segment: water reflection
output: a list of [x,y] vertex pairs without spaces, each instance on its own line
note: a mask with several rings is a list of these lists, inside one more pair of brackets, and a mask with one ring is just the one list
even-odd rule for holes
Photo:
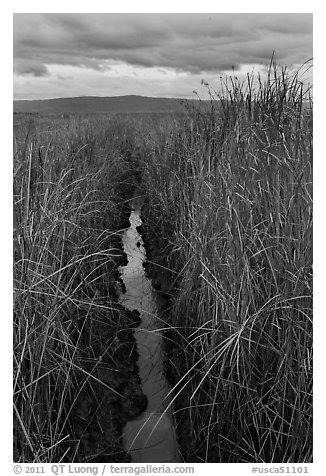
[[141,323],[135,331],[135,336],[139,357],[138,364],[143,393],[147,396],[148,404],[146,411],[138,418],[127,423],[124,429],[124,446],[126,451],[130,452],[133,462],[180,462],[173,420],[173,416],[168,396],[170,389],[163,372],[163,359],[162,338],[155,296],[151,282],[145,275],[143,264],[146,258],[146,252],[142,238],[136,229],[142,224],[141,217],[141,205],[135,201],[132,205],[132,209],[130,217],[130,228],[126,230],[122,239],[124,251],[128,259],[128,264],[120,268],[121,278],[124,283],[126,292],[120,295],[119,299],[122,305],[131,310],[139,310],[141,319]]

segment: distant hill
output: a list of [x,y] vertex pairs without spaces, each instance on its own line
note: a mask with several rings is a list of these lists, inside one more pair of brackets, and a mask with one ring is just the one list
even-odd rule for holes
[[[185,110],[181,99],[144,97],[145,96],[128,95],[130,96],[106,97],[92,97],[92,96],[68,98],[62,98],[39,100],[15,100],[13,103],[13,109],[14,113],[33,113],[52,114],[75,113],[117,113],[124,112],[128,113],[137,112],[170,112],[168,111],[181,112]],[[193,100],[188,101],[192,103],[199,101]]]

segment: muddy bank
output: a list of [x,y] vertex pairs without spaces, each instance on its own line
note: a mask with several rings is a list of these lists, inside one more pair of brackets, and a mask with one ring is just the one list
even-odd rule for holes
[[144,265],[146,271],[146,275],[151,279],[157,298],[160,313],[166,324],[163,334],[165,347],[164,374],[170,386],[173,390],[173,399],[174,414],[176,422],[176,432],[180,454],[183,461],[188,462],[202,462],[201,458],[196,456],[198,448],[191,438],[191,425],[188,408],[190,404],[188,392],[183,388],[191,376],[186,376],[189,369],[189,364],[186,360],[185,348],[186,342],[181,329],[176,329],[172,327],[173,315],[173,303],[178,291],[178,276],[168,268],[167,257],[171,251],[172,233],[170,242],[164,241],[152,224],[149,218],[148,200],[146,199],[142,214],[143,223],[139,229],[140,234],[142,235],[147,254],[147,259]]
[[143,265],[146,259],[146,250],[141,236],[138,231],[141,225],[141,210],[143,203],[142,197],[136,194],[131,203],[130,226],[124,233],[122,238],[123,248],[128,260],[127,265],[120,267],[121,278],[124,288],[120,295],[120,303],[128,309],[139,311],[141,322],[134,332],[138,354],[138,367],[142,390],[147,398],[148,404],[144,413],[132,421],[128,422],[123,431],[124,447],[130,454],[133,462],[180,462],[174,427],[174,421],[170,395],[170,388],[164,374],[164,344],[161,328],[165,326],[159,314],[156,299],[156,294],[145,272]]
[[[171,431],[171,425],[163,410],[154,408],[152,404],[148,405],[151,383],[146,387],[144,373],[150,373],[148,368],[142,371],[138,368],[148,360],[145,355],[140,359],[135,336],[142,324],[139,311],[143,305],[126,307],[121,300],[121,293],[126,292],[126,283],[120,278],[121,269],[129,263],[121,240],[123,229],[129,228],[130,205],[126,199],[122,205],[120,216],[121,229],[110,237],[110,245],[114,248],[116,256],[113,263],[112,276],[107,287],[104,286],[94,298],[93,302],[79,312],[77,337],[82,352],[78,364],[83,371],[79,380],[76,384],[77,391],[71,414],[71,422],[76,440],[74,457],[69,453],[69,461],[100,462],[131,462],[138,458],[138,462],[160,461],[161,449],[156,457],[151,449],[149,454],[137,456],[132,459],[125,447],[134,448],[130,453],[135,455],[139,444],[138,432],[141,427],[143,436],[147,431],[147,437],[159,426],[162,436]],[[144,225],[138,226],[137,230],[145,235],[143,245],[148,248],[147,259],[143,264],[148,278],[153,279],[153,296],[161,319],[159,327],[168,327],[171,291],[167,285],[166,273],[159,267],[150,263],[156,259],[156,241],[148,229],[145,216]],[[163,331],[165,345],[160,371],[171,387],[176,385],[187,370],[183,360],[184,352],[178,331]],[[190,461],[189,440],[190,427],[183,410],[187,405],[183,391],[173,403],[176,420],[176,427],[178,443],[185,461]],[[181,461],[179,455],[167,456],[167,461]],[[125,429],[129,428],[130,442],[126,445]],[[176,437],[172,431],[170,440]],[[164,400],[163,393],[158,399]],[[151,337],[155,338],[155,329]],[[133,438],[137,444],[132,445]],[[170,449],[171,455],[175,450]]]
[[141,389],[139,371],[137,364],[138,354],[135,342],[134,331],[140,324],[139,311],[129,311],[119,303],[119,267],[127,265],[127,259],[122,249],[121,236],[122,230],[128,227],[130,211],[127,198],[121,205],[119,220],[120,229],[109,237],[108,248],[114,249],[114,261],[110,263],[111,269],[109,278],[101,287],[100,283],[93,299],[79,309],[76,320],[75,339],[81,352],[77,363],[80,368],[79,378],[75,385],[76,389],[70,420],[71,432],[75,440],[70,442],[71,446],[66,459],[70,461],[91,462],[130,462],[130,457],[123,448],[122,432],[127,422],[138,417],[147,408],[147,399]]
[[[84,339],[89,341],[89,346],[86,341],[82,344],[87,346],[81,359],[80,365],[85,371],[84,377],[79,383],[80,389],[73,412],[73,424],[79,443],[78,453],[82,461],[103,462],[122,462],[129,461],[128,455],[124,452],[122,442],[122,429],[129,420],[138,416],[147,407],[147,400],[141,390],[136,362],[138,357],[132,329],[139,325],[139,314],[135,312],[129,312],[118,307],[112,311],[95,309],[87,315],[90,328]],[[107,320],[109,312],[111,320],[117,320],[119,324],[115,331]]]

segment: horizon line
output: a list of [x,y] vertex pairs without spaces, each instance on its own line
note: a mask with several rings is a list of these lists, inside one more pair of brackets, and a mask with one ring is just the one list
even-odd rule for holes
[[125,97],[123,98],[132,97],[136,97],[148,99],[163,99],[186,100],[200,100],[194,94],[194,98],[186,97],[180,97],[158,96],[146,96],[138,94],[124,94],[126,95],[107,96],[93,95],[71,96],[47,97],[49,98],[13,98],[13,101],[41,101],[48,100],[65,99],[69,99],[92,98],[116,98],[121,97],[119,98]]

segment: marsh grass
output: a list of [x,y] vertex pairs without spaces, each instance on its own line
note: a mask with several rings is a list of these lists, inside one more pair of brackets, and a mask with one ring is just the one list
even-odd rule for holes
[[[250,76],[242,83],[234,76],[225,81],[219,94],[209,87],[211,102],[197,109],[188,107],[184,115],[90,116],[40,117],[15,115],[14,129],[14,453],[16,461],[29,462],[82,461],[81,435],[76,422],[76,402],[95,395],[103,386],[112,395],[119,391],[99,364],[103,355],[111,375],[123,367],[116,346],[124,318],[113,296],[119,253],[116,232],[127,225],[128,201],[141,180],[141,190],[147,194],[142,215],[146,246],[150,260],[148,271],[171,298],[171,308],[164,315],[164,329],[169,328],[167,343],[172,384],[172,403],[176,411],[181,448],[185,462],[312,462],[312,97],[297,75],[278,68],[272,59],[266,81]],[[81,411],[81,419],[89,419],[87,412]],[[99,418],[95,407],[92,418]],[[105,347],[99,337],[105,335]]]
[[[14,457],[17,461],[36,462],[80,461],[80,439],[72,422],[72,411],[82,391],[91,393],[95,382],[99,381],[96,375],[96,358],[93,366],[85,365],[85,360],[91,362],[94,357],[94,347],[99,345],[93,337],[93,328],[102,321],[102,332],[106,329],[108,352],[121,326],[119,320],[120,312],[114,298],[113,286],[116,278],[118,260],[121,254],[117,246],[120,240],[116,235],[124,221],[123,203],[135,185],[134,172],[136,165],[128,151],[135,149],[127,121],[116,122],[111,118],[91,120],[86,118],[33,118],[28,121],[24,117],[17,117],[14,126],[14,388]],[[115,392],[102,378],[100,384]]]
[[252,76],[243,84],[234,76],[224,83],[224,91],[218,95],[211,92],[212,107],[205,113],[192,111],[188,121],[172,133],[163,146],[157,145],[144,169],[143,181],[150,197],[146,221],[157,241],[157,250],[152,251],[153,261],[158,264],[172,298],[171,325],[174,329],[175,346],[182,350],[172,364],[177,375],[174,380],[175,401],[181,421],[187,420],[187,444],[183,446],[185,460],[219,462],[308,462],[312,460],[312,99],[297,75],[291,75],[272,61],[266,82],[258,78],[255,89]]

